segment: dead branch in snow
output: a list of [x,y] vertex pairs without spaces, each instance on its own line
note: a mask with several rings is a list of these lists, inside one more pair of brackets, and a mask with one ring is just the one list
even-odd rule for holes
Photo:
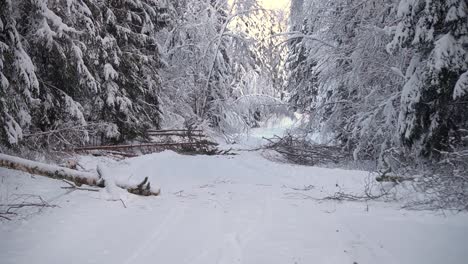
[[137,157],[138,155],[133,153],[117,151],[107,150],[88,150],[90,151],[86,151],[86,153],[96,157],[101,157],[103,156],[111,158],[115,160],[124,160],[122,159]]
[[45,201],[41,203],[30,203],[12,204],[0,204],[0,206],[4,206],[8,207],[8,208],[5,213],[8,214],[12,214],[12,212],[10,212],[10,210],[17,209],[25,207],[39,207],[43,208],[48,207],[57,207],[57,205],[51,205],[47,203]]
[[182,146],[180,147],[188,146],[209,145],[218,145],[215,143],[211,142],[207,141],[207,142],[185,143],[148,143],[138,144],[118,145],[96,146],[84,147],[76,148],[73,150],[78,151],[99,150],[109,150],[128,149],[134,148],[151,147],[161,147]]
[[337,147],[318,144],[314,144],[305,139],[288,134],[287,136],[281,137],[276,136],[273,138],[262,138],[269,142],[265,147],[265,148],[274,150],[281,154],[289,161],[296,164],[307,165],[316,165],[322,163],[337,163],[349,159],[349,155]]
[[100,190],[96,188],[92,188],[80,187],[75,184],[75,183],[65,180],[67,179],[63,179],[61,180],[69,185],[70,186],[64,187],[60,187],[63,189],[79,190],[86,191],[98,192]]
[[140,155],[163,151],[168,149],[185,154],[221,155],[233,155],[227,151],[218,149],[218,144],[212,140],[209,136],[205,134],[203,130],[197,129],[193,129],[190,127],[187,129],[175,129],[161,130],[149,129],[145,131],[143,137],[133,143],[116,145],[112,144],[97,145],[95,144],[84,146],[75,146],[72,150],[75,152],[84,152],[96,156],[109,156],[116,159],[122,159],[130,157],[135,157]]
[[23,208],[38,208],[40,212],[44,208],[50,208],[59,207],[56,205],[51,205],[40,196],[38,195],[14,195],[16,197],[13,202],[9,203],[0,204],[0,209],[4,208],[6,209],[0,210],[0,218],[8,220],[12,220],[11,216],[16,216],[20,213],[17,211]]
[[302,193],[293,192],[283,193],[290,198],[294,198],[309,199],[317,201],[331,201],[329,200],[338,201],[362,201],[364,202],[381,198],[387,194],[373,195],[367,195],[369,194],[362,195],[352,194],[339,191],[340,192],[336,192],[332,195],[319,198],[306,194]]
[[202,133],[204,131],[200,129],[172,129],[158,130],[150,129],[146,131],[152,133],[164,133],[181,132],[198,132]]
[[292,187],[284,185],[282,187],[284,188],[288,188],[293,190],[296,191],[309,191],[315,188],[315,186],[313,185],[304,185],[304,187],[300,188],[302,187]]
[[[370,175],[365,179],[364,189],[363,194],[359,194],[347,193],[343,191],[340,186],[339,190],[332,195],[321,198],[321,200],[325,200],[348,201],[361,201],[366,202],[372,200],[376,200],[382,198],[386,198],[391,199],[392,190],[393,190],[397,183],[395,182],[388,183],[385,185],[379,183],[375,183],[373,180],[372,174],[368,174]],[[380,186],[375,194],[375,186]]]
[[[316,201],[336,201],[340,202],[344,201],[359,202],[367,202],[373,200],[377,200],[382,198],[386,198],[391,199],[392,191],[396,185],[394,182],[389,188],[385,189],[381,183],[377,185],[381,187],[376,190],[374,188],[376,183],[373,180],[372,173],[366,178],[364,186],[364,190],[362,194],[344,192],[338,184],[336,185],[339,189],[334,194],[323,197],[318,198],[301,192],[289,192],[284,194],[290,198],[303,199],[310,199]],[[308,188],[302,189],[298,188],[293,190],[302,191],[311,190]]]
[[0,214],[0,218],[1,218],[11,221],[11,218],[7,217],[3,215],[2,214],[1,212]]
[[347,201],[366,201],[378,199],[383,197],[388,194],[382,193],[378,195],[374,195],[367,193],[363,195],[352,194],[339,191],[332,195],[321,198],[318,200],[326,200]]
[[[27,173],[44,176],[50,178],[70,181],[78,187],[84,184],[86,185],[99,187],[101,188],[105,187],[105,178],[98,166],[97,173],[85,172],[74,170],[67,168],[54,165],[46,164],[21,158],[3,154],[0,154],[0,167],[27,172]],[[122,183],[116,183],[117,186],[126,190],[131,193],[144,196],[156,196],[160,194],[159,188],[152,188],[147,176],[140,184]]]
[[451,152],[439,151],[442,160],[429,166],[424,171],[419,170],[420,176],[411,185],[422,194],[425,195],[418,200],[415,200],[408,203],[405,208],[420,210],[436,210],[443,209],[457,211],[468,211],[468,149],[462,149]]

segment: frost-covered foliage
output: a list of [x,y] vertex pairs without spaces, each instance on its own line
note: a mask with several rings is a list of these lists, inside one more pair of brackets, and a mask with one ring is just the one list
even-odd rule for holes
[[334,139],[333,143],[351,152],[356,160],[374,160],[385,171],[395,173],[411,171],[423,174],[415,185],[431,196],[429,204],[445,208],[466,208],[468,174],[466,170],[466,152],[468,148],[468,13],[466,0],[376,0],[364,1],[342,0],[294,0],[291,6],[292,15],[289,45],[291,52],[288,57],[286,90],[291,104],[311,117],[307,124],[308,132],[321,132],[325,137]]
[[[161,81],[159,71],[161,67],[160,53],[155,33],[168,25],[168,5],[167,1],[135,0],[101,1],[89,0],[50,1],[46,0],[1,0],[0,5],[0,37],[1,105],[1,127],[2,143],[17,144],[25,134],[29,136],[78,126],[78,142],[68,142],[75,144],[83,143],[89,140],[90,124],[106,123],[114,133],[101,133],[104,140],[121,140],[131,138],[141,133],[146,128],[160,126],[160,106],[159,97]],[[67,142],[67,138],[62,138],[62,143]]]
[[467,127],[467,46],[468,36],[466,1],[451,0],[419,1],[376,0],[359,2],[347,0],[331,1],[297,0],[292,3],[291,31],[289,44],[291,51],[287,63],[288,75],[286,86],[290,100],[294,107],[306,112],[312,112],[314,117],[309,127],[328,135],[333,134],[336,142],[354,153],[355,159],[380,157],[388,149],[406,146],[425,156],[433,154],[435,150],[454,150],[453,142],[462,137]]
[[[47,0],[1,0],[0,44],[1,100],[1,143],[13,146],[27,138],[40,145],[38,138],[48,137],[42,146],[50,146],[51,139],[67,145],[85,144],[90,141],[119,141],[131,139],[144,134],[146,129],[152,127],[179,127],[185,125],[206,124],[210,127],[226,132],[235,127],[249,126],[257,101],[248,106],[248,112],[233,103],[242,96],[253,94],[276,96],[280,92],[281,74],[276,74],[281,67],[281,58],[275,51],[271,36],[278,28],[273,29],[263,26],[261,18],[273,19],[272,14],[260,9],[256,0],[221,1],[203,0],[115,0],[109,1],[87,0],[69,0],[65,1]],[[242,23],[243,27],[238,31],[233,25]]]
[[164,60],[168,66],[164,72],[164,100],[173,104],[166,103],[163,110],[167,114],[165,122],[169,127],[172,123],[181,124],[177,120],[189,119],[195,117],[202,119],[207,119],[213,106],[211,102],[229,97],[229,82],[232,77],[230,59],[232,55],[228,48],[231,43],[231,39],[225,36],[227,28],[228,11],[226,3],[202,0],[192,0],[190,1],[176,1],[173,14],[173,26],[159,34],[159,38],[164,40],[162,46],[164,53]]
[[412,51],[412,60],[406,74],[406,82],[402,90],[401,101],[401,111],[399,117],[398,128],[405,146],[420,148],[423,155],[428,156],[437,154],[439,150],[454,150],[460,147],[460,137],[466,133],[468,119],[467,88],[468,55],[467,51],[468,41],[468,7],[466,0],[412,1],[401,0],[398,6],[397,13],[398,22],[396,26],[389,27],[393,34],[393,39],[386,48],[390,52],[396,53],[406,48]]
[[377,158],[384,150],[398,143],[394,136],[400,97],[399,91],[404,79],[401,73],[406,64],[404,52],[398,56],[392,56],[385,51],[385,47],[390,39],[383,29],[387,23],[391,23],[395,18],[392,12],[392,1],[384,0],[363,1],[358,4],[354,1],[345,0],[335,1],[310,1],[293,1],[292,8],[291,31],[289,44],[291,49],[287,64],[288,76],[286,87],[290,101],[297,110],[309,113],[314,117],[308,125],[310,130],[318,130],[327,136],[333,134],[336,142],[354,153],[354,158]]
[[23,128],[30,126],[32,121],[31,113],[39,104],[39,84],[35,69],[30,57],[25,50],[21,41],[21,37],[16,28],[16,22],[12,17],[13,9],[11,0],[1,0],[0,3],[0,113],[0,140],[5,143],[14,144],[18,143],[23,137]]
[[292,15],[290,33],[288,37],[289,45],[290,50],[286,61],[286,65],[288,72],[286,79],[285,89],[289,96],[288,101],[298,112],[307,112],[312,111],[317,100],[319,86],[318,83],[318,73],[316,68],[318,57],[314,56],[313,46],[308,43],[307,36],[314,33],[314,23],[312,23],[303,15],[306,10],[301,10],[304,8],[302,1],[293,1],[291,8]]
[[[255,94],[266,94],[273,95],[272,74],[275,70],[268,71],[269,67],[276,67],[280,66],[271,62],[270,57],[278,60],[279,56],[266,48],[265,37],[271,37],[273,33],[265,27],[259,17],[270,18],[274,15],[261,10],[255,0],[233,1],[233,5],[228,5],[228,1],[194,0],[180,1],[173,1],[174,8],[171,14],[173,23],[171,27],[159,32],[165,62],[167,66],[163,72],[163,83],[162,110],[164,114],[163,125],[168,127],[180,125],[182,120],[191,120],[190,123],[203,123],[210,127],[227,133],[238,132],[252,124],[250,121],[256,106],[250,105],[245,108],[240,109],[235,101],[242,96]],[[271,88],[268,92],[266,87]]]

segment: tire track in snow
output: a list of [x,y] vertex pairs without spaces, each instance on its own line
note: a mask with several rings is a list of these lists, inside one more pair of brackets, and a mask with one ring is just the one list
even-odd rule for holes
[[262,233],[260,229],[266,227],[269,222],[271,221],[272,217],[272,193],[270,189],[268,192],[264,194],[265,197],[262,202],[259,216],[248,227],[241,235],[242,241],[243,246],[249,242],[257,237]]
[[[267,227],[272,218],[272,190],[269,188],[260,188],[255,184],[248,184],[257,189],[253,193],[259,194],[260,192],[263,197],[262,202],[258,202],[246,212],[247,219],[252,219],[252,212],[260,212],[255,215],[255,219],[249,222],[246,227],[242,226],[237,226],[236,231],[225,235],[223,246],[220,251],[221,255],[217,263],[221,264],[238,263],[243,263],[244,253],[243,253],[249,242],[260,236],[265,227]],[[244,200],[240,200],[241,208]],[[251,200],[255,200],[254,197],[248,199]],[[262,173],[259,169],[257,173]],[[239,215],[237,221],[240,218]]]
[[340,227],[339,231],[342,238],[343,236],[342,245],[347,247],[349,249],[348,253],[359,263],[375,263],[377,262],[383,264],[396,264],[398,263],[395,259],[394,255],[387,250],[381,247],[378,247],[376,242],[369,239],[364,235],[356,233],[347,223],[343,221],[339,215],[336,215],[335,218],[336,224]]
[[[271,220],[272,202],[272,193],[270,188],[262,188],[253,183],[247,185],[243,188],[237,188],[236,192],[230,193],[234,190],[227,190],[230,195],[222,204],[220,196],[215,202],[222,210],[217,211],[218,221],[223,222],[223,227],[219,234],[218,239],[211,240],[206,248],[199,254],[193,257],[188,263],[194,264],[209,263],[227,264],[244,263],[244,251],[249,242],[261,235],[264,226]],[[259,194],[263,199],[257,200]],[[246,203],[246,201],[255,201],[251,203]],[[225,212],[230,212],[230,214],[225,214]],[[251,186],[254,188],[252,192]],[[251,196],[253,192],[255,195]]]
[[140,244],[135,252],[122,263],[127,264],[140,263],[136,260],[139,258],[146,255],[147,253],[152,251],[151,249],[157,248],[160,243],[171,233],[171,231],[184,214],[187,206],[184,202],[181,206],[180,204],[174,206],[170,211],[164,218],[162,222],[158,226],[154,228],[151,234],[144,242]]
[[224,236],[224,239],[223,246],[220,250],[220,255],[216,263],[219,264],[229,264],[242,263],[243,254],[243,250],[241,247],[239,237],[237,233],[229,233]]

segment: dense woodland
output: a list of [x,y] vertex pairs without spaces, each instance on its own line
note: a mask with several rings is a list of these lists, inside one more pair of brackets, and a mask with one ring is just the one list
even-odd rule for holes
[[[233,101],[245,94],[251,94],[251,81],[266,82],[268,71],[261,71],[262,64],[275,67],[271,62],[278,56],[270,51],[271,56],[260,56],[268,47],[253,42],[251,38],[241,32],[234,34],[228,27],[236,18],[238,23],[248,24],[249,18],[241,18],[247,14],[252,17],[260,14],[254,3],[248,5],[240,4],[230,9],[225,2],[201,0],[185,1],[124,0],[108,1],[28,1],[16,1],[2,0],[0,4],[1,16],[1,114],[1,141],[4,145],[12,147],[34,137],[47,134],[47,139],[33,140],[48,148],[50,144],[73,145],[85,144],[91,135],[96,135],[106,141],[120,141],[132,139],[143,134],[146,129],[151,128],[183,126],[187,122],[199,125],[204,123],[208,126],[228,130],[238,119],[242,122],[246,121],[235,111]],[[225,119],[232,119],[232,123],[226,123]],[[259,29],[257,34],[264,34]]]
[[71,145],[84,145],[93,137],[105,142],[121,142],[143,136],[148,128],[201,127],[228,134],[254,126],[262,116],[287,110],[304,115],[303,124],[297,132],[304,141],[317,132],[322,136],[321,142],[350,153],[354,160],[374,160],[382,170],[415,167],[441,176],[431,182],[442,182],[451,188],[438,191],[452,193],[451,201],[462,199],[466,204],[468,157],[468,10],[466,0],[292,0],[288,20],[284,27],[284,14],[260,8],[255,0],[235,1],[232,5],[222,0],[0,0],[0,141],[4,149],[25,146],[32,148],[65,148]]
[[311,129],[317,129],[328,134],[333,134],[333,138],[354,152],[355,159],[380,156],[387,150],[393,148],[411,148],[419,155],[430,158],[439,156],[441,150],[453,151],[466,145],[468,114],[467,72],[468,66],[467,48],[468,42],[467,1],[398,1],[386,0],[364,1],[293,1],[292,12],[294,17],[291,34],[295,37],[291,44],[291,50],[288,60],[288,76],[286,89],[290,94],[290,101],[299,109],[317,116],[310,125]]
[[444,0],[428,1],[410,0],[336,1],[298,0],[291,3],[290,49],[286,66],[288,74],[285,88],[289,95],[289,102],[298,110],[311,116],[304,133],[319,132],[329,141],[351,152],[354,160],[374,160],[384,173],[408,173],[409,167],[416,168],[408,174],[423,174],[423,190],[438,194],[442,198],[438,205],[445,207],[467,204],[468,162],[468,15],[467,2],[463,0]]

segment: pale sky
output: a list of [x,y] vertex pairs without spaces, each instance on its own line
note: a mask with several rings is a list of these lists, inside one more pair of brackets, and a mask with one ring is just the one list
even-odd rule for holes
[[283,9],[283,10],[288,8],[290,0],[258,0],[261,6],[267,9],[275,9],[279,10]]
[[[285,27],[284,23],[287,23],[287,20],[284,20],[284,17],[280,17],[288,14],[289,10],[290,0],[256,0],[259,5],[263,8],[273,10],[277,12],[274,12],[278,15],[277,19],[279,19],[275,25],[275,29],[281,32]],[[262,25],[267,28],[272,26],[270,18],[263,20],[257,16],[251,17],[256,20],[259,19]],[[254,37],[259,31],[259,29],[252,28],[246,33]],[[236,24],[237,19],[234,19],[229,27],[232,29],[240,25]],[[228,0],[229,4],[233,5],[232,4],[235,0]],[[241,24],[240,27],[243,28],[243,24]],[[282,39],[277,38],[279,42]],[[241,1],[243,0],[236,0]],[[236,11],[233,12],[236,13]],[[251,15],[246,15],[249,16]]]
[[[289,7],[290,0],[257,0],[260,5],[264,8],[266,9],[283,10],[287,10]],[[235,0],[228,0],[229,3],[231,3]]]

